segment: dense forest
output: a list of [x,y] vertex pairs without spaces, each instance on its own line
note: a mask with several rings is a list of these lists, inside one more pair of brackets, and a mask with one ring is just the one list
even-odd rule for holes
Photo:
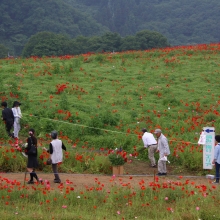
[[216,42],[220,42],[220,1],[218,0],[152,0],[31,0],[9,0],[0,0],[0,43],[9,49],[10,53],[16,55],[20,55],[25,45],[31,37],[39,32],[47,31],[73,38],[80,36],[100,36],[108,32],[117,33],[124,37],[133,35],[142,30],[147,30],[159,32],[166,37],[171,45],[180,45],[204,43]]
[[65,0],[75,6],[78,6],[80,10],[92,15],[94,19],[103,25],[108,27],[112,32],[116,32],[123,36],[130,35],[144,29],[159,32],[168,38],[169,42],[173,45],[180,45],[204,43],[219,42],[220,40],[220,0],[149,0]]
[[20,55],[23,48],[26,43],[31,36],[39,32],[46,31],[63,34],[68,36],[75,37],[81,35],[87,36],[98,35],[105,33],[109,29],[99,24],[90,16],[86,15],[68,4],[60,0],[15,0],[0,0],[0,44],[2,44],[8,48],[16,55]]

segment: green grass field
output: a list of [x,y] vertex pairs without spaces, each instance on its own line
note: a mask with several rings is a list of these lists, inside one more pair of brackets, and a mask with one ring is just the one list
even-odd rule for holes
[[[23,115],[20,136],[24,142],[29,127],[35,128],[40,147],[48,144],[50,140],[48,133],[54,130],[59,130],[59,137],[67,144],[68,151],[65,155],[65,162],[61,168],[63,172],[84,172],[84,168],[88,165],[91,173],[104,172],[104,162],[109,167],[105,154],[90,153],[90,150],[122,148],[129,153],[133,153],[137,149],[143,147],[140,129],[145,127],[151,132],[156,128],[160,128],[170,141],[171,154],[169,158],[173,165],[177,165],[189,170],[202,172],[202,148],[197,144],[200,132],[204,126],[214,126],[217,134],[220,130],[219,107],[220,101],[219,86],[220,44],[212,44],[171,48],[145,51],[134,51],[110,54],[87,54],[74,57],[68,56],[51,58],[47,57],[39,58],[0,60],[0,79],[1,89],[0,96],[2,101],[7,101],[10,107],[16,99],[22,103],[21,108]],[[124,188],[123,190],[113,187],[110,192],[106,189],[80,192],[72,191],[69,185],[57,191],[51,190],[45,185],[25,188],[15,181],[1,178],[0,190],[1,204],[4,208],[0,212],[4,219],[91,219],[91,215],[97,219],[218,219],[219,194],[216,187],[181,180],[168,183],[164,183],[160,181],[147,186],[142,182],[139,189]],[[25,162],[17,152],[1,147],[0,165],[3,170],[17,171],[25,169]],[[3,122],[0,126],[1,140],[1,145],[9,144]],[[137,156],[142,159],[147,159],[146,151]],[[82,149],[88,152],[80,154]],[[83,166],[80,161],[83,156]]]
[[[23,124],[30,127],[35,127],[39,136],[43,136],[52,129],[56,129],[81,145],[87,143],[91,147],[109,147],[122,146],[126,149],[141,144],[136,136],[142,127],[147,127],[151,132],[157,127],[161,127],[164,133],[170,138],[193,142],[198,138],[198,134],[204,125],[213,125],[219,130],[218,110],[219,106],[219,84],[218,80],[219,68],[219,44],[214,45],[203,45],[156,50],[119,53],[112,54],[84,55],[74,57],[52,58],[37,58],[6,60],[0,60],[0,66],[1,98],[8,101],[9,105],[16,99],[22,102]],[[191,122],[192,118],[196,118],[196,123]],[[101,129],[112,130],[107,133]],[[55,122],[50,119],[55,119],[61,122]],[[33,115],[32,119],[29,115]]]
[[[58,130],[60,134],[68,143],[69,147],[73,146],[92,148],[117,148],[121,147],[132,154],[134,146],[142,147],[141,128],[145,127],[151,132],[156,128],[160,127],[165,135],[169,138],[171,150],[176,153],[181,152],[185,142],[193,143],[187,147],[199,152],[197,144],[199,134],[204,126],[214,126],[217,133],[220,125],[219,112],[219,72],[220,44],[181,47],[144,51],[134,51],[110,54],[87,54],[74,57],[68,56],[63,57],[18,59],[0,60],[1,99],[7,101],[11,107],[13,100],[18,100],[22,103],[21,107],[23,115],[21,136],[26,136],[28,127],[35,128],[38,138],[47,139],[46,135],[53,130]],[[1,128],[2,139],[6,138],[3,123]]]

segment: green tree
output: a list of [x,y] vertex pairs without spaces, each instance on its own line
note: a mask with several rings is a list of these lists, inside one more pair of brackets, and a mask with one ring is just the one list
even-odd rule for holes
[[102,42],[101,37],[95,36],[90,38],[89,37],[88,44],[88,51],[93,52],[101,52],[102,49],[101,48]]
[[89,51],[88,48],[89,47],[88,42],[89,38],[83,36],[79,36],[75,38],[70,40],[68,44],[68,54],[76,55],[81,54],[87,53]]
[[160,48],[169,46],[167,39],[161,34],[157,32],[145,30],[139,32],[135,35],[138,47],[137,49],[144,50],[154,48]]
[[137,50],[138,46],[137,41],[135,36],[128,36],[122,39],[122,43],[120,47],[120,51],[133,50]]
[[69,38],[62,35],[56,34],[49,32],[40,32],[30,38],[28,42],[25,46],[23,51],[22,54],[23,57],[34,56],[41,56],[39,57],[46,56],[54,56],[65,55],[68,51],[67,47],[68,45]]
[[7,49],[4,45],[0,44],[0,58],[6,58],[8,53],[8,47]]
[[107,52],[114,51],[118,51],[121,45],[121,36],[117,33],[113,33],[109,32],[105,34],[101,37],[102,42],[101,47],[101,49]]

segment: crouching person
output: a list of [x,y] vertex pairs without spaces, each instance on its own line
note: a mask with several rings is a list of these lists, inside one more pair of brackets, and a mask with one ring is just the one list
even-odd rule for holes
[[52,162],[52,169],[55,177],[54,182],[55,183],[61,183],[61,181],[58,172],[58,164],[63,162],[63,154],[62,149],[66,151],[66,148],[62,141],[58,139],[58,135],[57,131],[52,131],[51,134],[52,141],[51,142],[48,150],[45,148],[50,155]]

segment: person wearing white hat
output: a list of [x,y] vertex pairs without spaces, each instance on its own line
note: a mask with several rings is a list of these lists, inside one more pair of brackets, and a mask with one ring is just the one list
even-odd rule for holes
[[157,151],[159,152],[158,171],[158,176],[166,175],[167,174],[167,170],[166,165],[167,157],[170,153],[169,145],[168,142],[167,138],[163,135],[161,129],[156,129],[154,133],[158,139],[158,147]]

